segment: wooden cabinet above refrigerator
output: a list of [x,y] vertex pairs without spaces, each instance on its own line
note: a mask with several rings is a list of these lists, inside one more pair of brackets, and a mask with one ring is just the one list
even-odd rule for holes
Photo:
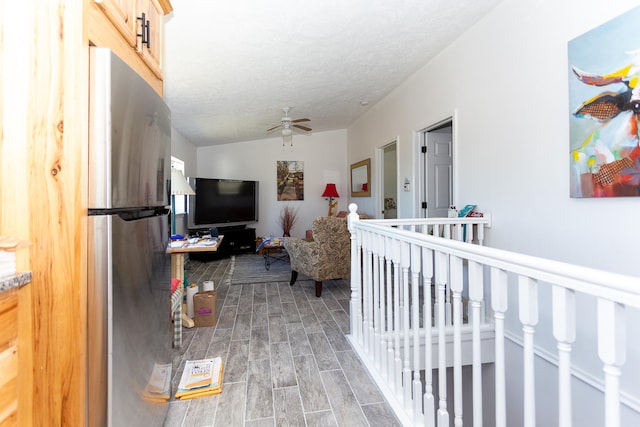
[[90,5],[88,23],[88,32],[89,40],[92,45],[110,48],[149,83],[158,93],[162,96],[163,40],[164,16],[173,10],[169,0],[91,0]]

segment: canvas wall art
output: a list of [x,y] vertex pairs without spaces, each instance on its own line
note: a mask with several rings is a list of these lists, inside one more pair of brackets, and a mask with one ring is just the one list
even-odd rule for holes
[[304,200],[304,161],[277,161],[277,201],[283,201]]
[[570,41],[568,45],[570,118],[570,197],[615,197],[640,195],[640,154],[638,128],[640,117],[640,39],[637,26],[640,21],[640,6]]

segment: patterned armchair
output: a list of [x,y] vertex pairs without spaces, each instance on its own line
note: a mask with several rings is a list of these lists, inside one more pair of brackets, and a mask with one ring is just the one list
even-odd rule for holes
[[292,272],[290,285],[294,284],[299,273],[306,275],[315,281],[316,291],[316,296],[320,298],[322,290],[322,281],[348,277],[350,273],[350,234],[348,230],[346,218],[340,218],[324,216],[315,219],[312,226],[313,241],[290,237],[285,238],[284,245],[289,254]]

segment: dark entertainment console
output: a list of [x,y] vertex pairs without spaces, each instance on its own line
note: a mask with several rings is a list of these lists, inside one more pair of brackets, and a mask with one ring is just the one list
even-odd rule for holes
[[220,247],[217,251],[222,253],[227,252],[233,254],[250,252],[255,251],[255,247],[256,233],[254,228],[235,228],[231,227],[227,228],[219,228],[219,234],[224,236]]
[[[255,229],[243,226],[239,227],[218,227],[218,234],[224,236],[219,248],[216,252],[189,253],[189,257],[195,260],[205,261],[225,256],[251,252],[255,251],[256,245],[256,234]],[[210,233],[210,229],[189,229],[191,235],[201,235]]]

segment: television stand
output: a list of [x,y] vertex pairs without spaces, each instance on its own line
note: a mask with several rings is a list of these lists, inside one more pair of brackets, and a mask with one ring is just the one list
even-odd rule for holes
[[[216,253],[190,254],[190,258],[202,261],[207,261],[216,257],[234,255],[238,254],[254,252],[255,248],[256,232],[254,228],[250,228],[244,225],[238,226],[218,227],[218,233],[224,237]],[[190,232],[198,231],[200,230],[190,230]],[[209,234],[209,228],[205,232]]]
[[255,247],[256,233],[254,228],[249,228],[245,226],[233,226],[229,227],[219,227],[218,230],[220,235],[224,235],[224,239],[219,249],[224,253],[234,254],[251,252],[255,251]]
[[234,226],[228,226],[218,227],[218,229],[221,235],[221,230],[234,232],[235,231],[248,229],[246,225],[236,225]]

